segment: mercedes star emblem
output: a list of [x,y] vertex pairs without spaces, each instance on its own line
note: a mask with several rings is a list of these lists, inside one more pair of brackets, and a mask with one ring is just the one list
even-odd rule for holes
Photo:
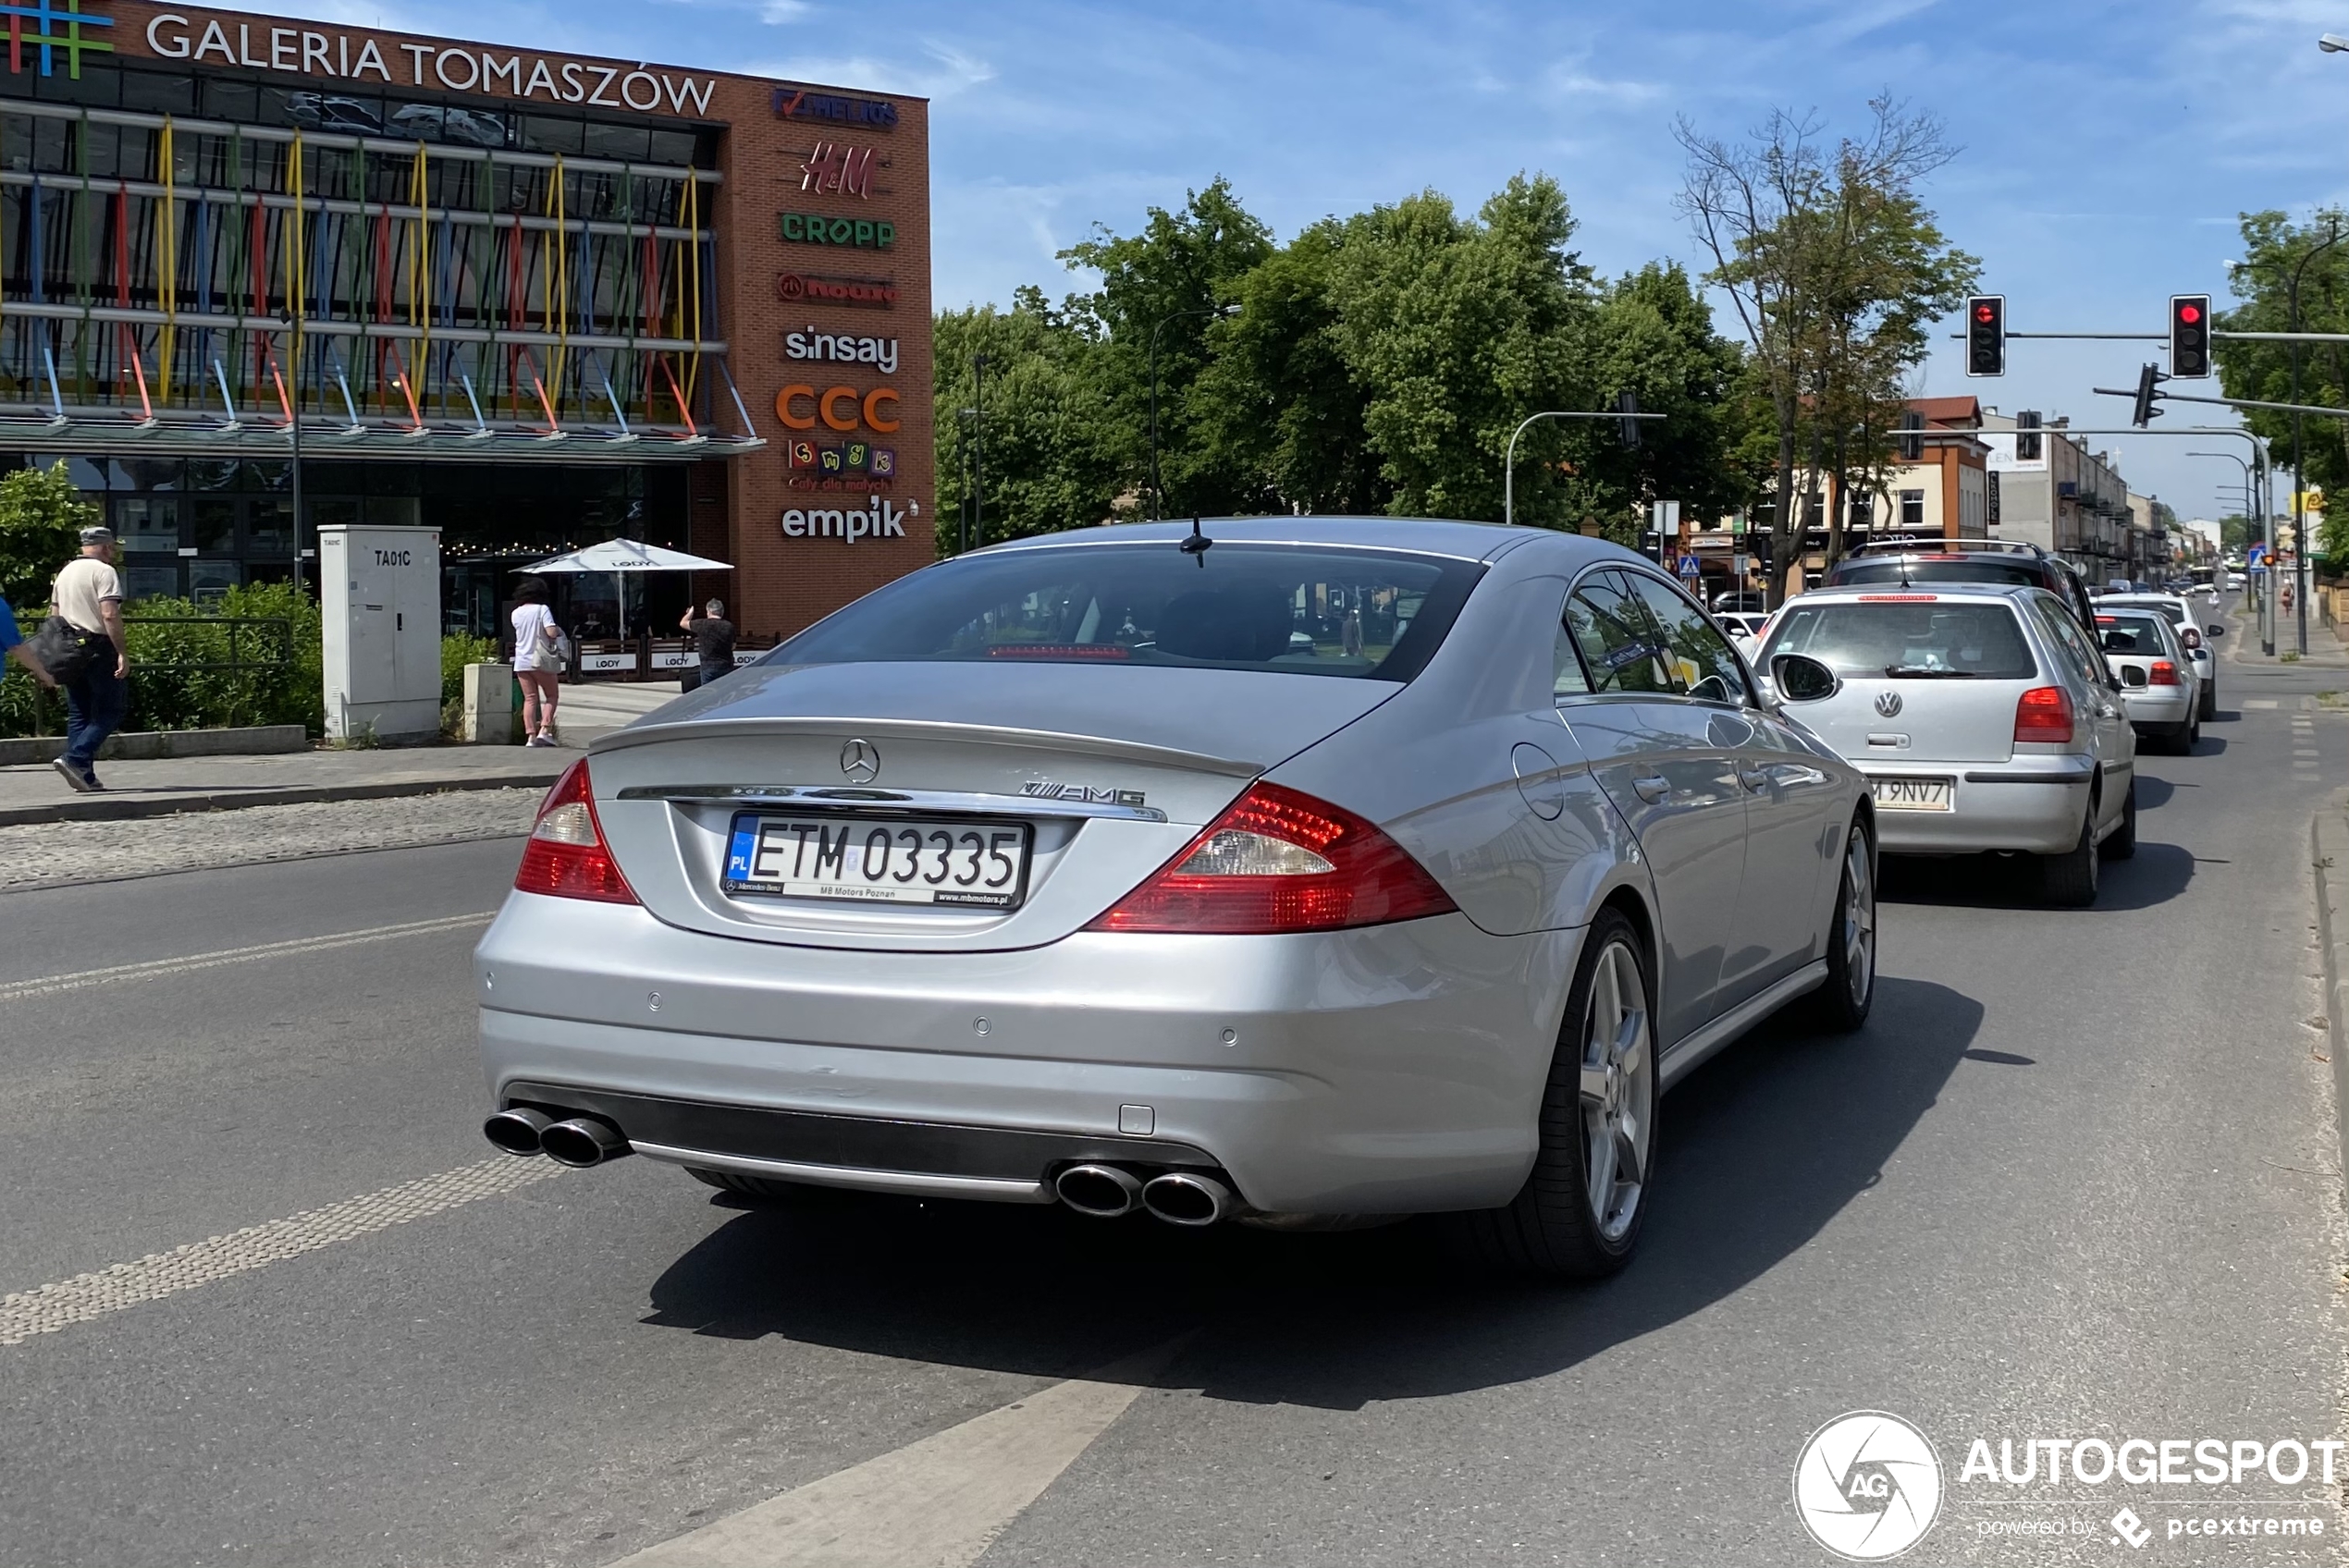
[[[1879,715],[1888,718],[1899,715],[1902,708],[1902,699],[1897,692],[1888,692],[1878,693],[1874,700],[1875,709]],[[846,766],[844,753],[843,766]]]
[[854,783],[868,783],[877,778],[881,766],[880,754],[875,744],[861,739],[846,741],[841,752],[840,764],[843,775]]

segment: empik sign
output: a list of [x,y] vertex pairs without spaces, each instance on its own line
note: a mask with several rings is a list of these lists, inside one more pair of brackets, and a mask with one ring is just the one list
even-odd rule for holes
[[[463,46],[396,42],[388,52],[375,36],[308,28],[234,24],[235,41],[217,18],[197,25],[189,16],[166,12],[150,19],[145,33],[148,47],[157,57],[202,64],[211,59],[232,67],[462,92],[497,92],[525,100],[543,95],[548,103],[596,105],[647,113],[707,115],[716,80],[634,67]],[[404,67],[393,65],[398,55],[406,55]]]
[[781,532],[788,538],[832,537],[851,545],[864,538],[905,538],[904,524],[907,512],[877,494],[870,496],[868,509],[787,509],[781,514]]

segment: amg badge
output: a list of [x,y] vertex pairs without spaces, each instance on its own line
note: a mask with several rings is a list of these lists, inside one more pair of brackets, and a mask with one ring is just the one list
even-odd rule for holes
[[1139,807],[1147,803],[1144,791],[1065,784],[1050,779],[1030,780],[1022,786],[1021,793],[1027,797]]

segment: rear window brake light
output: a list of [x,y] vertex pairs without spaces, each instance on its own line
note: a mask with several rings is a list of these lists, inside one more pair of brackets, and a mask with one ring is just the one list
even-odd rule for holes
[[1900,603],[1937,602],[1938,595],[1930,594],[1867,594],[1858,595],[1859,602],[1879,602]]

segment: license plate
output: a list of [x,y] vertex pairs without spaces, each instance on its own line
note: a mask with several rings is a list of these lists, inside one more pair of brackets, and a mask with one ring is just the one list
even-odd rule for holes
[[1872,795],[1879,809],[1920,811],[1949,811],[1953,809],[1953,779],[1947,778],[1878,778],[1871,779]]
[[727,894],[1002,909],[1017,908],[1024,897],[1033,829],[1026,824],[833,813],[790,815],[744,813],[732,819],[721,886]]

